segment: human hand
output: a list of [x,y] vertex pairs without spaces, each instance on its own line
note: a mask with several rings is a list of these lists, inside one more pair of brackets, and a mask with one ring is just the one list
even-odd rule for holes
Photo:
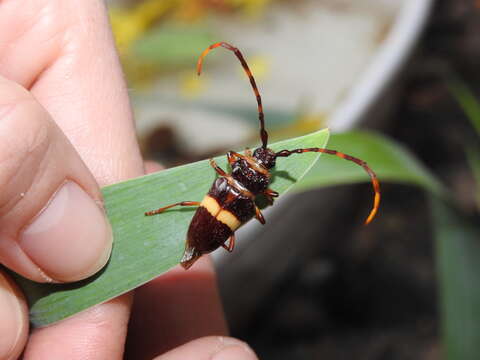
[[[110,32],[105,8],[101,0],[30,0],[24,1],[0,0],[0,187],[0,263],[23,276],[39,282],[69,282],[85,278],[97,272],[107,261],[111,248],[111,230],[102,210],[99,186],[142,175],[144,167],[136,141],[128,97]],[[227,332],[215,283],[215,276],[210,263],[206,260],[187,272],[174,270],[138,290],[127,342],[129,358],[144,359],[161,354],[160,359],[209,359],[222,348],[229,353],[224,359],[256,359],[241,341],[222,337]],[[48,327],[28,332],[28,315],[25,301],[19,290],[5,272],[0,270],[0,359],[17,359],[24,348],[23,359],[120,359],[123,355],[133,294],[127,294]]]

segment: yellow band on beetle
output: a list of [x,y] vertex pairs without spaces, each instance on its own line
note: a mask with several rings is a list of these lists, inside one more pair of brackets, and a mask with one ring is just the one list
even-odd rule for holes
[[217,216],[216,218],[221,222],[226,225],[233,231],[235,231],[241,224],[241,223],[234,214],[233,215],[230,211],[224,210],[222,210]]

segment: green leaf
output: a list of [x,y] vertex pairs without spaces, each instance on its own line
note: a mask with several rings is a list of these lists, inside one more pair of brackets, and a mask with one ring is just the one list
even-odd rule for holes
[[480,153],[473,146],[469,147],[467,145],[465,151],[467,160],[474,177],[476,183],[475,196],[477,207],[480,211]]
[[[105,205],[114,233],[114,246],[109,263],[99,274],[86,280],[72,284],[40,284],[16,277],[27,297],[30,307],[31,322],[37,327],[45,326],[115,297],[143,284],[165,272],[178,263],[182,255],[187,230],[195,208],[177,208],[153,217],[144,217],[144,212],[177,202],[189,200],[200,201],[209,189],[215,177],[215,173],[205,160],[106,187],[103,190]],[[320,155],[316,153],[309,153],[291,160],[280,161],[274,173],[272,188],[280,193],[284,193],[311,168]],[[303,137],[288,140],[270,145],[273,150],[289,149],[301,147],[323,147],[326,143],[330,134],[326,129]],[[218,164],[226,170],[226,155],[216,158]]]
[[[359,158],[367,162],[377,175],[380,182],[394,182],[418,185],[439,196],[446,196],[447,192],[439,181],[408,151],[399,144],[385,137],[374,133],[353,131],[339,134],[332,134],[328,147]],[[334,185],[370,181],[368,175],[361,167],[351,163],[351,166],[346,166],[346,161],[335,156],[323,156],[321,162],[317,162],[310,172],[295,186],[295,190],[304,190],[322,185]]]
[[437,271],[440,285],[442,325],[446,359],[476,360],[479,356],[480,332],[480,288],[477,283],[480,276],[480,230],[477,224],[470,223],[467,219],[439,200],[432,197],[431,204],[433,211],[433,223],[435,232],[436,244]]
[[457,78],[453,79],[455,80],[450,81],[449,86],[451,92],[455,98],[477,132],[480,136],[480,104],[475,96],[468,86],[464,82]]
[[133,44],[132,51],[132,55],[136,58],[140,60],[146,61],[151,64],[174,66],[189,65],[195,64],[199,54],[209,45],[214,42],[214,38],[211,34],[211,32],[205,25],[199,24],[191,25],[193,24],[184,25],[177,23],[167,23],[154,28]]

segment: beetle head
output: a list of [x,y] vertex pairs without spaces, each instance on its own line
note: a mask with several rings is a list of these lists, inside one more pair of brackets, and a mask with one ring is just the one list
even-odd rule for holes
[[265,167],[265,168],[270,169],[274,167],[276,163],[276,153],[272,150],[268,148],[265,148],[262,147],[258,148],[254,151],[253,156],[259,163]]

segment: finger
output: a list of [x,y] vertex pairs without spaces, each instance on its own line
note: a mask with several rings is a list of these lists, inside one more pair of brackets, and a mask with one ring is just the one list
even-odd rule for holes
[[24,356],[24,360],[40,360],[63,359],[76,360],[113,359],[122,359],[129,309],[131,302],[131,297],[126,295],[89,309],[73,317],[48,327],[34,330],[30,337]]
[[21,294],[19,290],[13,282],[4,272],[0,271],[0,359],[4,360],[16,359],[21,352],[26,342],[28,334],[28,311],[25,299]]
[[129,326],[129,334],[126,351],[130,358],[146,359],[169,350],[191,340],[208,335],[226,335],[228,332],[219,295],[217,289],[215,272],[208,256],[204,256],[190,269],[186,271],[179,266],[136,290],[132,316]]
[[83,279],[98,271],[106,262],[110,253],[112,240],[111,229],[100,206],[101,196],[99,189],[92,176],[74,149],[44,109],[39,105],[28,91],[6,79],[0,78],[0,189],[0,262],[24,276],[36,281],[53,281],[62,282]]
[[198,339],[185,344],[166,353],[155,358],[154,360],[257,360],[258,358],[248,345],[245,343],[233,338],[216,336],[217,337],[207,337]]
[[37,99],[47,110],[71,142],[91,171],[100,185],[108,184],[143,174],[143,165],[135,135],[133,120],[126,88],[110,30],[104,2],[100,0],[30,0],[27,7],[22,2],[14,1],[0,2],[0,24],[4,24],[0,32],[0,73],[30,89]]
[[166,168],[159,163],[155,161],[151,160],[145,160],[144,163],[145,172],[148,174],[160,171],[164,169]]

